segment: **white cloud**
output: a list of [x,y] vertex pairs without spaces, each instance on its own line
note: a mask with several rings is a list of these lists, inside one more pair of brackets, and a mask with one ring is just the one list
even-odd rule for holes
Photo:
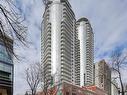
[[72,7],[75,12],[77,18],[83,17],[87,17],[90,21],[93,29],[93,31],[95,35],[95,55],[95,62],[103,58],[104,58],[108,59],[110,52],[116,48],[120,47],[127,48],[127,44],[126,46],[127,40],[126,38],[127,34],[127,27],[126,29],[127,21],[126,22],[127,18],[126,6],[127,2],[124,0],[89,0],[70,0]]
[[[90,21],[92,25],[94,34],[95,34],[95,50],[96,48],[95,54],[95,58],[97,58],[101,55],[108,52],[110,53],[113,49],[119,46],[123,45],[126,46],[123,44],[127,43],[127,38],[126,40],[127,32],[127,27],[126,29],[127,21],[126,22],[127,18],[126,6],[127,2],[124,0],[90,0],[71,0],[72,6],[75,11],[77,18],[83,17],[83,16],[88,18]],[[103,57],[105,57],[104,55]]]
[[18,54],[20,59],[21,60],[15,60],[14,65],[15,69],[13,70],[15,70],[14,77],[14,95],[16,95],[18,92],[20,95],[21,91],[23,94],[25,90],[26,92],[29,88],[27,83],[25,79],[25,70],[29,65],[34,63],[36,62],[40,62],[40,54],[39,50],[36,49],[35,46],[30,46],[29,48],[25,47],[23,47],[25,48],[21,47],[16,50],[16,54]]
[[19,47],[17,48],[16,46],[16,52],[20,57],[22,59],[18,64],[16,60],[14,64],[15,65],[15,69],[14,86],[14,95],[26,93],[24,92],[29,89],[29,88],[24,78],[24,71],[27,66],[32,63],[40,61],[41,54],[40,50],[40,46],[41,42],[40,40],[41,34],[40,36],[41,32],[40,29],[41,25],[43,9],[43,5],[41,0],[17,0],[17,4],[20,8],[21,7],[22,12],[25,14],[25,21],[26,19],[25,23],[27,27],[28,25],[28,41],[33,43],[32,44],[31,46],[31,44],[26,47]]

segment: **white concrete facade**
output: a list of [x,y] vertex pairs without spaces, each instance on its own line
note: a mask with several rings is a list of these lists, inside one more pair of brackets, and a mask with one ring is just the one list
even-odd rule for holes
[[94,56],[93,52],[94,48],[93,43],[93,34],[91,26],[89,22],[86,18],[82,21],[78,20],[76,23],[75,15],[68,0],[48,0],[43,17],[42,28],[42,33],[41,42],[42,40],[41,47],[42,60],[44,75],[44,82],[46,83],[50,83],[52,77],[55,83],[62,82],[66,82],[82,86],[87,85],[92,85],[93,83],[93,61]]
[[50,15],[50,19],[49,19],[51,23],[51,72],[52,70],[51,75],[56,75],[55,80],[58,81],[59,81],[60,74],[61,64],[60,65],[61,61],[61,55],[60,57],[61,53],[61,47],[60,49],[61,45],[61,42],[60,44],[61,38],[61,27],[62,11],[62,5],[59,1],[55,1],[51,4],[50,8],[50,12],[51,10]]
[[80,86],[91,85],[93,85],[93,71],[94,55],[94,51],[93,53],[94,49],[94,45],[93,47],[94,42],[92,41],[94,41],[93,32],[90,24],[88,20],[89,19],[83,18],[82,18],[78,20],[77,23],[77,28],[78,38],[80,42]]
[[75,16],[71,8],[71,6],[67,0],[52,0],[48,2],[46,8],[45,7],[45,12],[43,16],[44,19],[43,20],[42,27],[43,25],[42,34],[42,61],[44,69],[45,75],[44,74],[46,80],[44,81],[50,81],[51,79],[51,75],[53,78],[55,83],[63,81],[76,84],[75,83],[75,59],[74,61],[75,54],[74,56],[75,46],[74,42],[75,36],[75,22],[76,24]]

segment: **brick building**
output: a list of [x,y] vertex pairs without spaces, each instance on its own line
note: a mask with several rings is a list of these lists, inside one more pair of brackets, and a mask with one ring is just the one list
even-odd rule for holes
[[[74,85],[64,82],[63,83],[56,87],[54,87],[48,90],[46,94],[47,95],[107,95],[104,90],[101,89],[96,86],[87,86],[81,87]],[[38,94],[36,95],[45,95],[44,92],[38,92]]]

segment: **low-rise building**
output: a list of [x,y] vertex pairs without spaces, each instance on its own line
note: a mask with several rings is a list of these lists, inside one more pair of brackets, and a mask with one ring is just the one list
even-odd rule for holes
[[92,91],[96,94],[93,95],[108,95],[104,90],[99,88],[100,87],[94,86],[86,86],[82,88],[84,88],[84,89]]
[[62,84],[55,86],[47,90],[46,94],[43,92],[45,91],[40,92],[39,91],[37,95],[104,95],[108,95],[104,90],[99,88],[96,86],[84,86],[82,87],[68,83],[64,82]]
[[12,58],[13,59],[12,55],[13,49],[13,40],[9,38],[9,37],[5,35],[3,39],[3,36],[0,35],[0,95],[13,95],[13,62]]
[[[47,90],[46,95],[97,95],[94,91],[87,89],[85,89],[79,86],[74,85],[69,83],[63,82],[62,84],[55,86]],[[40,92],[39,91],[37,95],[45,95],[44,91]]]

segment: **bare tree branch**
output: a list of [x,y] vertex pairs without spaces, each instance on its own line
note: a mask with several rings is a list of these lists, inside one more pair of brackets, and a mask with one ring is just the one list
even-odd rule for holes
[[22,44],[26,46],[26,35],[27,27],[24,26],[23,23],[24,20],[20,20],[22,19],[22,17],[19,11],[19,10],[15,5],[12,0],[1,0],[5,3],[0,3],[0,35],[2,40],[3,38],[3,41],[8,53],[11,53],[18,59],[17,55],[14,52],[10,51],[10,50],[7,45],[7,42],[5,42],[5,36],[7,36],[11,38],[14,42],[16,44]]
[[125,93],[123,83],[121,71],[122,67],[123,69],[123,64],[125,64],[127,57],[127,55],[125,55],[119,51],[117,50],[113,52],[111,56],[111,65],[112,63],[111,68],[113,72],[115,72],[113,71],[117,72],[117,77],[116,75],[117,78],[120,82],[121,89],[120,93],[123,95],[125,95]]
[[25,72],[26,76],[26,80],[31,90],[31,94],[34,95],[36,95],[36,92],[40,82],[41,82],[40,71],[40,63],[36,63],[31,65],[29,65],[31,66],[27,68]]

